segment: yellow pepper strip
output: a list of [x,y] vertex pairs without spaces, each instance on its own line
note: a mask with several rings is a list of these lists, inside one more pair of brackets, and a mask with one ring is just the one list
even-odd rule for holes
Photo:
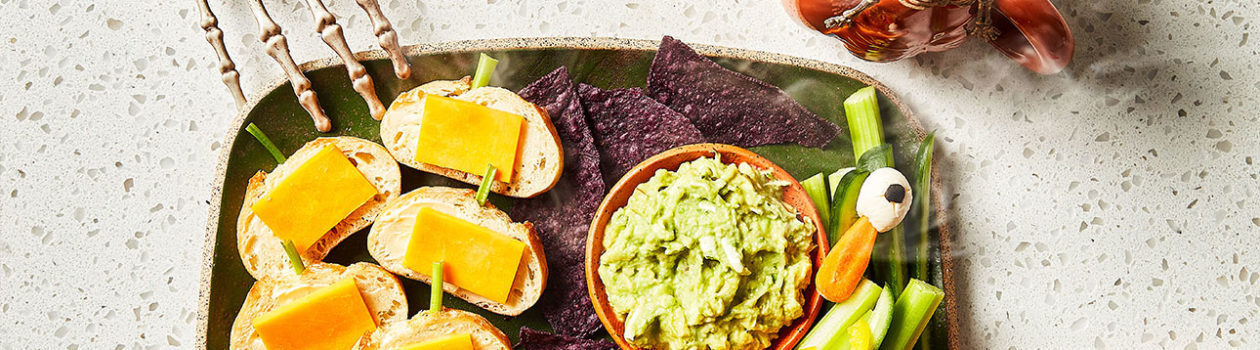
[[849,350],[872,350],[873,344],[872,346],[873,338],[870,330],[870,326],[867,321],[863,319],[860,319],[847,329],[849,345]]

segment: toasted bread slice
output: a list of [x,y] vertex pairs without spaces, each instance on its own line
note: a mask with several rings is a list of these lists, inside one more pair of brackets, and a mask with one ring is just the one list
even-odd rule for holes
[[416,214],[424,207],[467,221],[525,243],[526,248],[506,303],[501,304],[447,282],[441,287],[445,292],[459,297],[494,313],[515,317],[536,303],[545,288],[548,273],[542,246],[531,223],[513,223],[507,214],[488,204],[483,207],[476,203],[474,190],[443,187],[420,187],[388,203],[369,233],[367,245],[370,255],[386,269],[401,276],[431,284],[429,276],[403,266],[403,261],[413,230]]
[[266,224],[252,212],[251,206],[271,189],[276,187],[286,175],[327,145],[336,145],[376,189],[378,193],[337,224],[306,250],[300,253],[304,262],[308,264],[322,260],[332,248],[352,234],[370,225],[383,208],[387,201],[397,197],[401,191],[401,178],[398,165],[383,147],[373,142],[353,137],[325,137],[308,142],[270,173],[259,171],[249,180],[237,224],[237,244],[245,269],[256,279],[292,273],[290,263],[280,241]]
[[426,95],[438,95],[472,102],[488,107],[520,115],[525,118],[526,123],[518,150],[517,166],[509,183],[494,181],[490,191],[511,197],[524,198],[534,197],[551,189],[558,182],[563,166],[563,153],[557,132],[545,110],[521,98],[511,91],[495,87],[469,88],[469,79],[451,81],[434,81],[420,86],[399,95],[385,113],[381,123],[380,135],[385,146],[398,162],[419,170],[440,175],[474,185],[481,185],[483,174],[474,174],[424,163],[415,160]]
[[396,277],[377,265],[369,263],[356,263],[347,267],[328,263],[315,263],[307,266],[305,271],[299,276],[291,271],[286,274],[268,277],[258,281],[251,288],[233,324],[230,340],[231,349],[267,349],[253,327],[253,320],[288,302],[294,301],[348,277],[353,277],[367,307],[379,328],[388,324],[406,321],[408,309],[407,300],[401,285]]
[[480,315],[456,309],[445,309],[435,315],[427,311],[422,311],[407,321],[388,324],[363,337],[354,349],[360,350],[379,349],[401,349],[408,346],[442,338],[448,336],[467,333],[471,335],[474,350],[511,350],[510,342],[505,334]]

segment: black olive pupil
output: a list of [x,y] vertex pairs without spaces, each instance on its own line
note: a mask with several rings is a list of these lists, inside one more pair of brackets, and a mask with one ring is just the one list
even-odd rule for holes
[[904,200],[905,196],[905,189],[902,185],[898,184],[891,184],[886,190],[884,196],[888,201],[896,203],[900,203]]

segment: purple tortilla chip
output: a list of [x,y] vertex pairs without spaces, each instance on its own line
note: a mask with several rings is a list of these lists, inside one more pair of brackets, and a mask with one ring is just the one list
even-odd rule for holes
[[614,350],[618,348],[617,345],[606,340],[594,340],[575,338],[562,335],[558,335],[540,331],[536,331],[527,327],[523,327],[520,331],[520,342],[512,348],[522,350]]
[[821,118],[803,107],[781,89],[760,80],[726,69],[709,59],[700,55],[679,40],[665,36],[651,65],[647,86],[647,94],[658,101],[687,116],[709,141],[748,147],[792,142],[809,147],[823,147],[832,141],[840,132],[839,126]]
[[589,299],[585,284],[584,263],[587,229],[607,189],[600,172],[599,157],[575,86],[566,68],[561,67],[520,90],[519,95],[526,100],[542,107],[548,112],[561,140],[564,151],[564,167],[561,179],[554,188],[542,196],[518,201],[511,211],[511,218],[533,222],[544,248],[550,275],[547,286],[538,306],[552,327],[560,334],[587,337],[603,328]]
[[687,118],[643,94],[640,89],[621,89],[607,90],[584,84],[579,84],[579,92],[593,131],[599,152],[604,178],[608,183],[613,183],[635,165],[649,157],[678,146],[706,142],[701,133]]

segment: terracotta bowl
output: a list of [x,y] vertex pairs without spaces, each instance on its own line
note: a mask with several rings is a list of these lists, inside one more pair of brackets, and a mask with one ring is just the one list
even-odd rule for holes
[[[801,216],[808,217],[815,223],[817,248],[812,251],[815,274],[829,246],[824,229],[815,206],[800,184],[787,172],[770,161],[748,150],[735,146],[720,144],[693,144],[672,149],[647,159],[633,168],[616,183],[600,205],[589,231],[585,268],[588,292],[600,319],[612,337],[622,349],[639,349],[630,345],[622,336],[624,329],[624,322],[614,311],[607,298],[605,287],[597,272],[600,258],[604,250],[603,246],[604,230],[614,212],[625,205],[636,186],[649,180],[658,169],[677,170],[680,164],[700,158],[720,154],[722,162],[729,164],[747,163],[753,167],[772,171],[774,177],[791,183],[783,192],[785,202],[797,209]],[[771,349],[782,350],[792,349],[804,336],[820,311],[822,300],[815,290],[811,273],[810,283],[805,292],[804,315],[779,332],[779,336],[772,345]]]

